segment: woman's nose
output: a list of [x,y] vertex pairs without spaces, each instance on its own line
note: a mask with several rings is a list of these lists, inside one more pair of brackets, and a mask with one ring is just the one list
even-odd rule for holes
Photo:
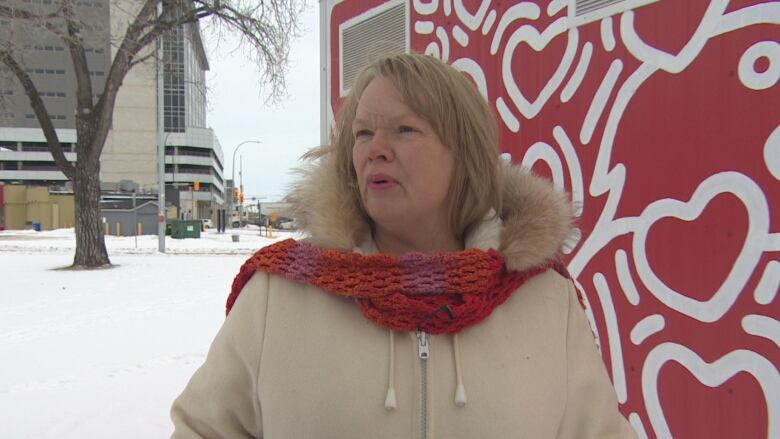
[[380,132],[376,132],[372,138],[368,146],[369,159],[373,161],[376,160],[391,161],[394,157],[394,155],[391,144],[386,133]]

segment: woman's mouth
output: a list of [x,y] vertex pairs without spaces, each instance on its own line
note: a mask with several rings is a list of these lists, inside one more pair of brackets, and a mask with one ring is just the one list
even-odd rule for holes
[[398,181],[386,174],[381,174],[377,173],[368,175],[367,179],[367,185],[369,189],[376,190],[385,190],[390,189],[398,185]]

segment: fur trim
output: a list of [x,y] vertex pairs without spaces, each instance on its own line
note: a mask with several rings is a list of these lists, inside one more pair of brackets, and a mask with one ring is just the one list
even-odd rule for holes
[[[503,224],[500,234],[500,245],[498,249],[510,270],[524,271],[558,257],[564,243],[571,231],[572,207],[565,194],[557,190],[547,181],[515,166],[501,165],[501,177],[503,192],[503,207],[499,216]],[[352,203],[349,197],[343,196],[351,190],[342,186],[336,176],[336,166],[329,153],[299,171],[300,177],[287,199],[292,205],[292,213],[301,228],[311,235],[309,242],[319,247],[350,251],[369,233],[369,225],[357,206]]]
[[291,204],[291,212],[301,229],[311,235],[308,241],[319,247],[336,249],[343,251],[351,251],[354,247],[368,232],[369,226],[358,207],[351,202],[351,197],[343,196],[351,191],[338,181],[336,165],[331,153],[326,155],[298,170],[299,178],[293,185],[286,201]]
[[570,234],[573,212],[572,206],[564,193],[557,190],[547,181],[515,166],[501,165],[502,174],[503,206],[500,216],[504,224],[499,251],[504,256],[508,269],[522,271],[559,256],[562,246]]

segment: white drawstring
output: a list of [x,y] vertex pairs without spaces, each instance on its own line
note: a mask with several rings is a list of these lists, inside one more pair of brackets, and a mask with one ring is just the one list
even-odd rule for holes
[[465,388],[463,384],[462,374],[461,369],[460,352],[458,338],[458,334],[454,333],[452,338],[455,361],[456,382],[457,382],[455,397],[455,405],[459,407],[464,407],[467,401],[466,396]]
[[[458,338],[457,332],[452,338],[456,378],[455,405],[459,407],[465,407],[467,400],[465,388],[463,383],[459,343]],[[394,332],[389,330],[390,336],[390,355],[388,373],[388,387],[385,402],[385,409],[389,411],[395,410],[397,406],[396,396],[394,386],[395,347],[394,344]]]
[[389,330],[390,336],[390,358],[389,363],[388,384],[388,388],[385,402],[385,406],[386,410],[391,411],[397,408],[396,398],[394,386],[394,332]]

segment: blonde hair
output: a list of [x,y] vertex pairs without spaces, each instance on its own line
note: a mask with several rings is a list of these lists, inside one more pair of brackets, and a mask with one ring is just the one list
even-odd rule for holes
[[492,209],[501,212],[501,191],[499,185],[498,135],[496,121],[491,109],[474,84],[459,71],[439,60],[430,56],[418,54],[397,54],[379,59],[363,69],[356,79],[338,114],[335,136],[329,149],[335,156],[339,179],[344,187],[349,189],[356,205],[364,216],[371,221],[362,204],[352,159],[354,140],[352,128],[358,104],[363,92],[373,79],[380,77],[390,80],[396,88],[405,104],[432,126],[441,141],[450,148],[455,158],[455,169],[449,202],[449,228],[461,242],[467,233]]

